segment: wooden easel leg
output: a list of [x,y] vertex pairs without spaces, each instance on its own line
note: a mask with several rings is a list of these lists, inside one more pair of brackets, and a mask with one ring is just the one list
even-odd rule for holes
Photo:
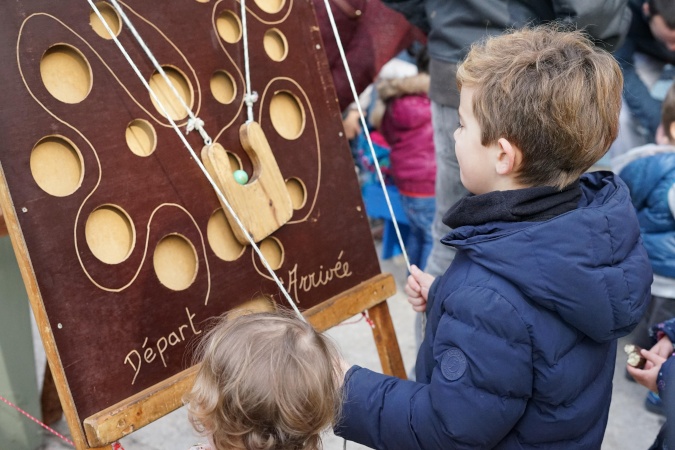
[[382,369],[384,374],[396,376],[402,379],[407,379],[407,378],[400,350],[387,303],[388,302],[384,301],[369,309],[368,313],[375,326],[373,333],[379,357],[382,364]]
[[41,410],[43,422],[47,425],[51,425],[59,421],[62,417],[63,411],[54,380],[48,364],[45,364],[44,378],[41,396]]

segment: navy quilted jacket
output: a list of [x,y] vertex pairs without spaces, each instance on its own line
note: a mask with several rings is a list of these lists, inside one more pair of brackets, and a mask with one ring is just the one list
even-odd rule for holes
[[617,338],[631,332],[647,306],[652,274],[626,184],[609,172],[598,172],[581,177],[582,196],[578,208],[543,222],[498,222],[456,228],[442,242],[459,250],[449,270],[434,283],[427,307],[427,330],[417,360],[417,382],[396,379],[355,366],[346,374],[343,419],[336,431],[343,437],[377,449],[514,449],[535,448],[558,449],[599,449],[604,435],[611,396]]
[[629,188],[642,232],[645,247],[650,258],[654,273],[666,277],[675,278],[675,218],[669,204],[669,196],[675,195],[675,147],[671,146],[649,145],[639,147],[624,155],[623,159],[629,162],[618,172]]

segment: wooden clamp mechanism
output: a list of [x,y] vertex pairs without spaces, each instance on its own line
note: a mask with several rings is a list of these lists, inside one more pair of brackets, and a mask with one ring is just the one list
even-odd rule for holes
[[[268,142],[259,124],[255,122],[249,122],[240,127],[240,140],[253,165],[253,173],[249,182],[244,185],[237,183],[233,175],[234,171],[231,165],[226,151],[220,144],[216,143],[203,147],[201,157],[205,167],[254,241],[259,242],[289,221],[293,213],[292,203],[283,178]],[[236,222],[223,202],[219,199],[236,239],[243,245],[248,245],[249,241],[244,231]]]

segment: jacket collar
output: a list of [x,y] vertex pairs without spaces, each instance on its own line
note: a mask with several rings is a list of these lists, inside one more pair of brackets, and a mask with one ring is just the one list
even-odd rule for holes
[[578,180],[561,190],[548,186],[535,187],[505,191],[496,191],[480,195],[469,195],[461,199],[444,215],[443,222],[451,228],[456,228],[467,225],[474,226],[496,221],[508,222],[537,221],[544,221],[570,211],[576,208],[581,197],[581,188]]

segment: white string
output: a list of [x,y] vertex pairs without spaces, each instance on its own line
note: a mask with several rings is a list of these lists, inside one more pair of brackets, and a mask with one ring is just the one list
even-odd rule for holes
[[[166,109],[149,85],[121,43],[117,38],[92,0],[87,0],[94,11],[112,37],[114,41],[154,100],[177,134],[190,153],[197,164],[215,191],[222,203],[234,219],[237,224],[246,236],[251,246],[258,255],[261,261],[272,277],[278,286],[282,293],[298,316],[304,321],[306,320],[275,273],[247,230],[205,167],[196,153],[172,118],[171,118]],[[200,119],[195,118],[196,121]]]
[[[190,117],[186,127],[186,133],[196,129],[200,134],[206,145],[210,145],[212,140],[203,128],[204,122],[193,114],[192,110],[185,102],[169,78],[164,70],[145,43],[136,29],[120,6],[117,0],[110,0],[113,5],[145,53],[151,61],[155,68],[161,75],[173,93]],[[116,37],[109,27],[107,23],[99,16],[108,31],[115,40],[118,41]],[[93,2],[89,1],[90,5]]]
[[375,151],[364,115],[359,100],[349,67],[346,58],[340,37],[337,29],[329,2],[329,0],[324,0],[328,15],[346,73],[349,83],[360,117],[362,128],[365,134],[378,177],[394,226],[398,240],[400,246],[407,266],[408,272],[410,272],[411,268],[409,259],[393,209]]
[[246,92],[244,96],[244,100],[247,108],[247,123],[253,121],[253,103],[258,100],[258,96],[257,92],[252,92],[251,89],[250,73],[249,58],[248,35],[247,30],[247,15],[246,11],[245,0],[240,0],[242,27],[242,36],[244,56],[245,73],[246,83]]

